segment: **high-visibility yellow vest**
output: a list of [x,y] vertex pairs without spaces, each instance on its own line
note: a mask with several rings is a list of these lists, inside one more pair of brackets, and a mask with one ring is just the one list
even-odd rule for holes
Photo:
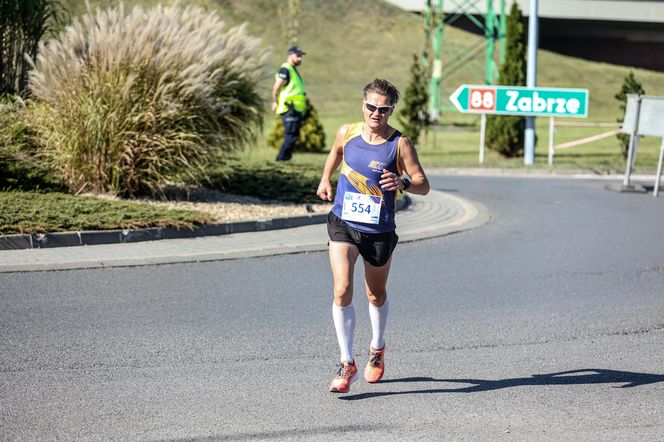
[[[281,88],[278,98],[278,104],[276,110],[276,114],[281,114],[288,111],[288,107],[287,103],[292,104],[293,108],[300,113],[304,113],[306,109],[306,93],[304,84],[301,77],[290,63],[285,63],[280,67],[287,68],[289,72],[289,82]],[[280,78],[277,73],[274,78],[276,79]]]

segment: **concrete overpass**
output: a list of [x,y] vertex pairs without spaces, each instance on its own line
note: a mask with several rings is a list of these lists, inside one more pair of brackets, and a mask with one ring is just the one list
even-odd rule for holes
[[[644,68],[653,70],[664,71],[664,12],[664,0],[539,0],[538,15],[540,19],[540,47],[546,49],[572,56],[611,63]],[[486,6],[486,0],[443,0],[445,14],[453,14],[465,12],[475,15],[484,15]],[[426,0],[384,0],[411,12],[420,12],[424,10]],[[467,20],[459,19],[453,25],[476,33],[478,29]],[[515,0],[527,18],[530,12],[530,0]],[[499,0],[494,0],[494,9],[499,12]],[[507,12],[511,6],[512,0],[506,0]]]

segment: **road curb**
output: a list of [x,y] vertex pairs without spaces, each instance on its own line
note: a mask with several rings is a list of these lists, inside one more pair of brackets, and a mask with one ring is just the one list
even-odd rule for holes
[[[41,249],[45,248],[121,244],[168,239],[183,239],[225,235],[237,233],[256,232],[285,229],[325,223],[327,219],[328,213],[314,213],[276,218],[271,218],[197,226],[190,230],[165,227],[160,227],[137,229],[117,229],[113,230],[61,232],[38,234],[20,234],[0,236],[0,250]],[[406,196],[398,201],[398,210],[405,210],[411,203],[410,198]]]
[[171,228],[153,228],[122,230],[65,232],[38,234],[26,234],[8,235],[0,237],[0,250],[8,250],[96,245],[130,243],[168,239],[180,239],[224,235],[236,233],[255,232],[274,230],[298,227],[326,222],[327,213],[322,213],[270,219],[261,219],[250,221],[223,223],[195,227],[191,230]]
[[[453,213],[444,216],[444,222],[433,222],[427,227],[422,225],[417,229],[400,233],[400,242],[405,243],[439,237],[477,228],[491,220],[491,212],[486,206],[476,201],[471,201],[445,192],[448,207],[452,209]],[[442,217],[437,212],[434,217]]]

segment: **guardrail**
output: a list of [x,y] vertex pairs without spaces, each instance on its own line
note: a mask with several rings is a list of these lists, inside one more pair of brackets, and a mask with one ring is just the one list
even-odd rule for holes
[[[552,116],[549,122],[549,138],[548,161],[548,165],[553,165],[553,160],[555,151],[577,146],[593,142],[602,139],[616,135],[621,132],[622,123],[604,122],[558,122],[557,124]],[[588,137],[586,137],[557,145],[555,145],[555,130],[556,126],[579,127],[619,127],[616,129]]]

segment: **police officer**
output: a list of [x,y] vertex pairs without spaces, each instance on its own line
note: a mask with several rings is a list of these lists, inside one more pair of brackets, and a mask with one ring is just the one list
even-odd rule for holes
[[286,161],[291,159],[294,146],[299,137],[299,133],[306,107],[306,93],[303,80],[296,68],[302,63],[304,53],[298,46],[293,46],[288,50],[286,62],[282,64],[275,77],[275,81],[272,91],[272,110],[281,117],[285,131],[284,139],[276,159],[278,161]]

